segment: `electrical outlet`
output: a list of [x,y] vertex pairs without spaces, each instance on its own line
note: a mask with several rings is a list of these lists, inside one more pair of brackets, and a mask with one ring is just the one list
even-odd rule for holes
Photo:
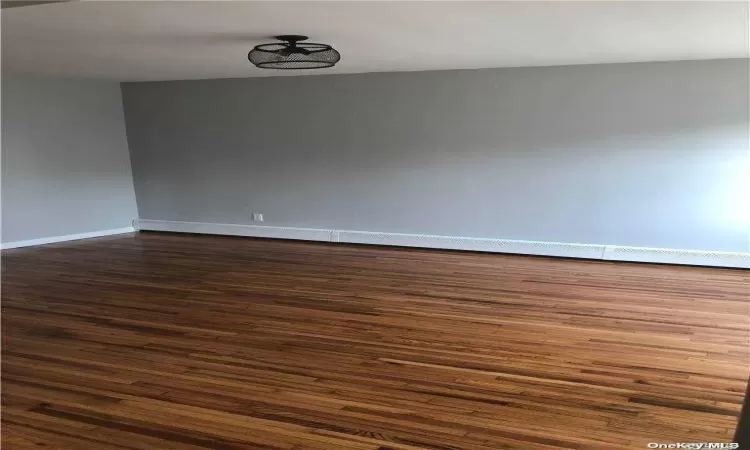
[[255,221],[262,222],[264,221],[263,214],[261,213],[253,213],[252,216],[252,220]]

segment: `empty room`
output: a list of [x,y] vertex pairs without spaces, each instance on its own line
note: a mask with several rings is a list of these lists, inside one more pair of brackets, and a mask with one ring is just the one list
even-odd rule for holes
[[744,407],[750,369],[750,3],[743,1],[10,1],[2,0],[2,20],[2,230],[2,449],[551,450],[555,449],[750,448],[750,407]]

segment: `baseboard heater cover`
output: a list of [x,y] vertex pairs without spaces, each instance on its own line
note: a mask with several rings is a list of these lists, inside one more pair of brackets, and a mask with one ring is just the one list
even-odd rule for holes
[[137,221],[137,228],[141,230],[226,235],[301,240],[381,245],[507,253],[607,260],[743,268],[750,268],[750,253],[688,250],[589,244],[567,243],[430,235],[345,230],[208,223],[142,219]]

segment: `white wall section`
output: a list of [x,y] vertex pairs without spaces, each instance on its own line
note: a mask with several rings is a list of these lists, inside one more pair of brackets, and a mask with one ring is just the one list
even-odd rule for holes
[[132,83],[123,83],[124,102],[140,218],[177,222],[252,225],[251,213],[264,213],[264,226],[399,234],[729,252],[750,252],[748,121],[748,59],[673,62],[307,77]]

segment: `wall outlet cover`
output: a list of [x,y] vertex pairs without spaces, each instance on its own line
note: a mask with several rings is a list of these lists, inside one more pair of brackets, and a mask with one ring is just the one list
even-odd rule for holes
[[258,221],[262,222],[264,220],[263,218],[263,214],[261,213],[253,213],[252,216],[252,220],[254,221]]

